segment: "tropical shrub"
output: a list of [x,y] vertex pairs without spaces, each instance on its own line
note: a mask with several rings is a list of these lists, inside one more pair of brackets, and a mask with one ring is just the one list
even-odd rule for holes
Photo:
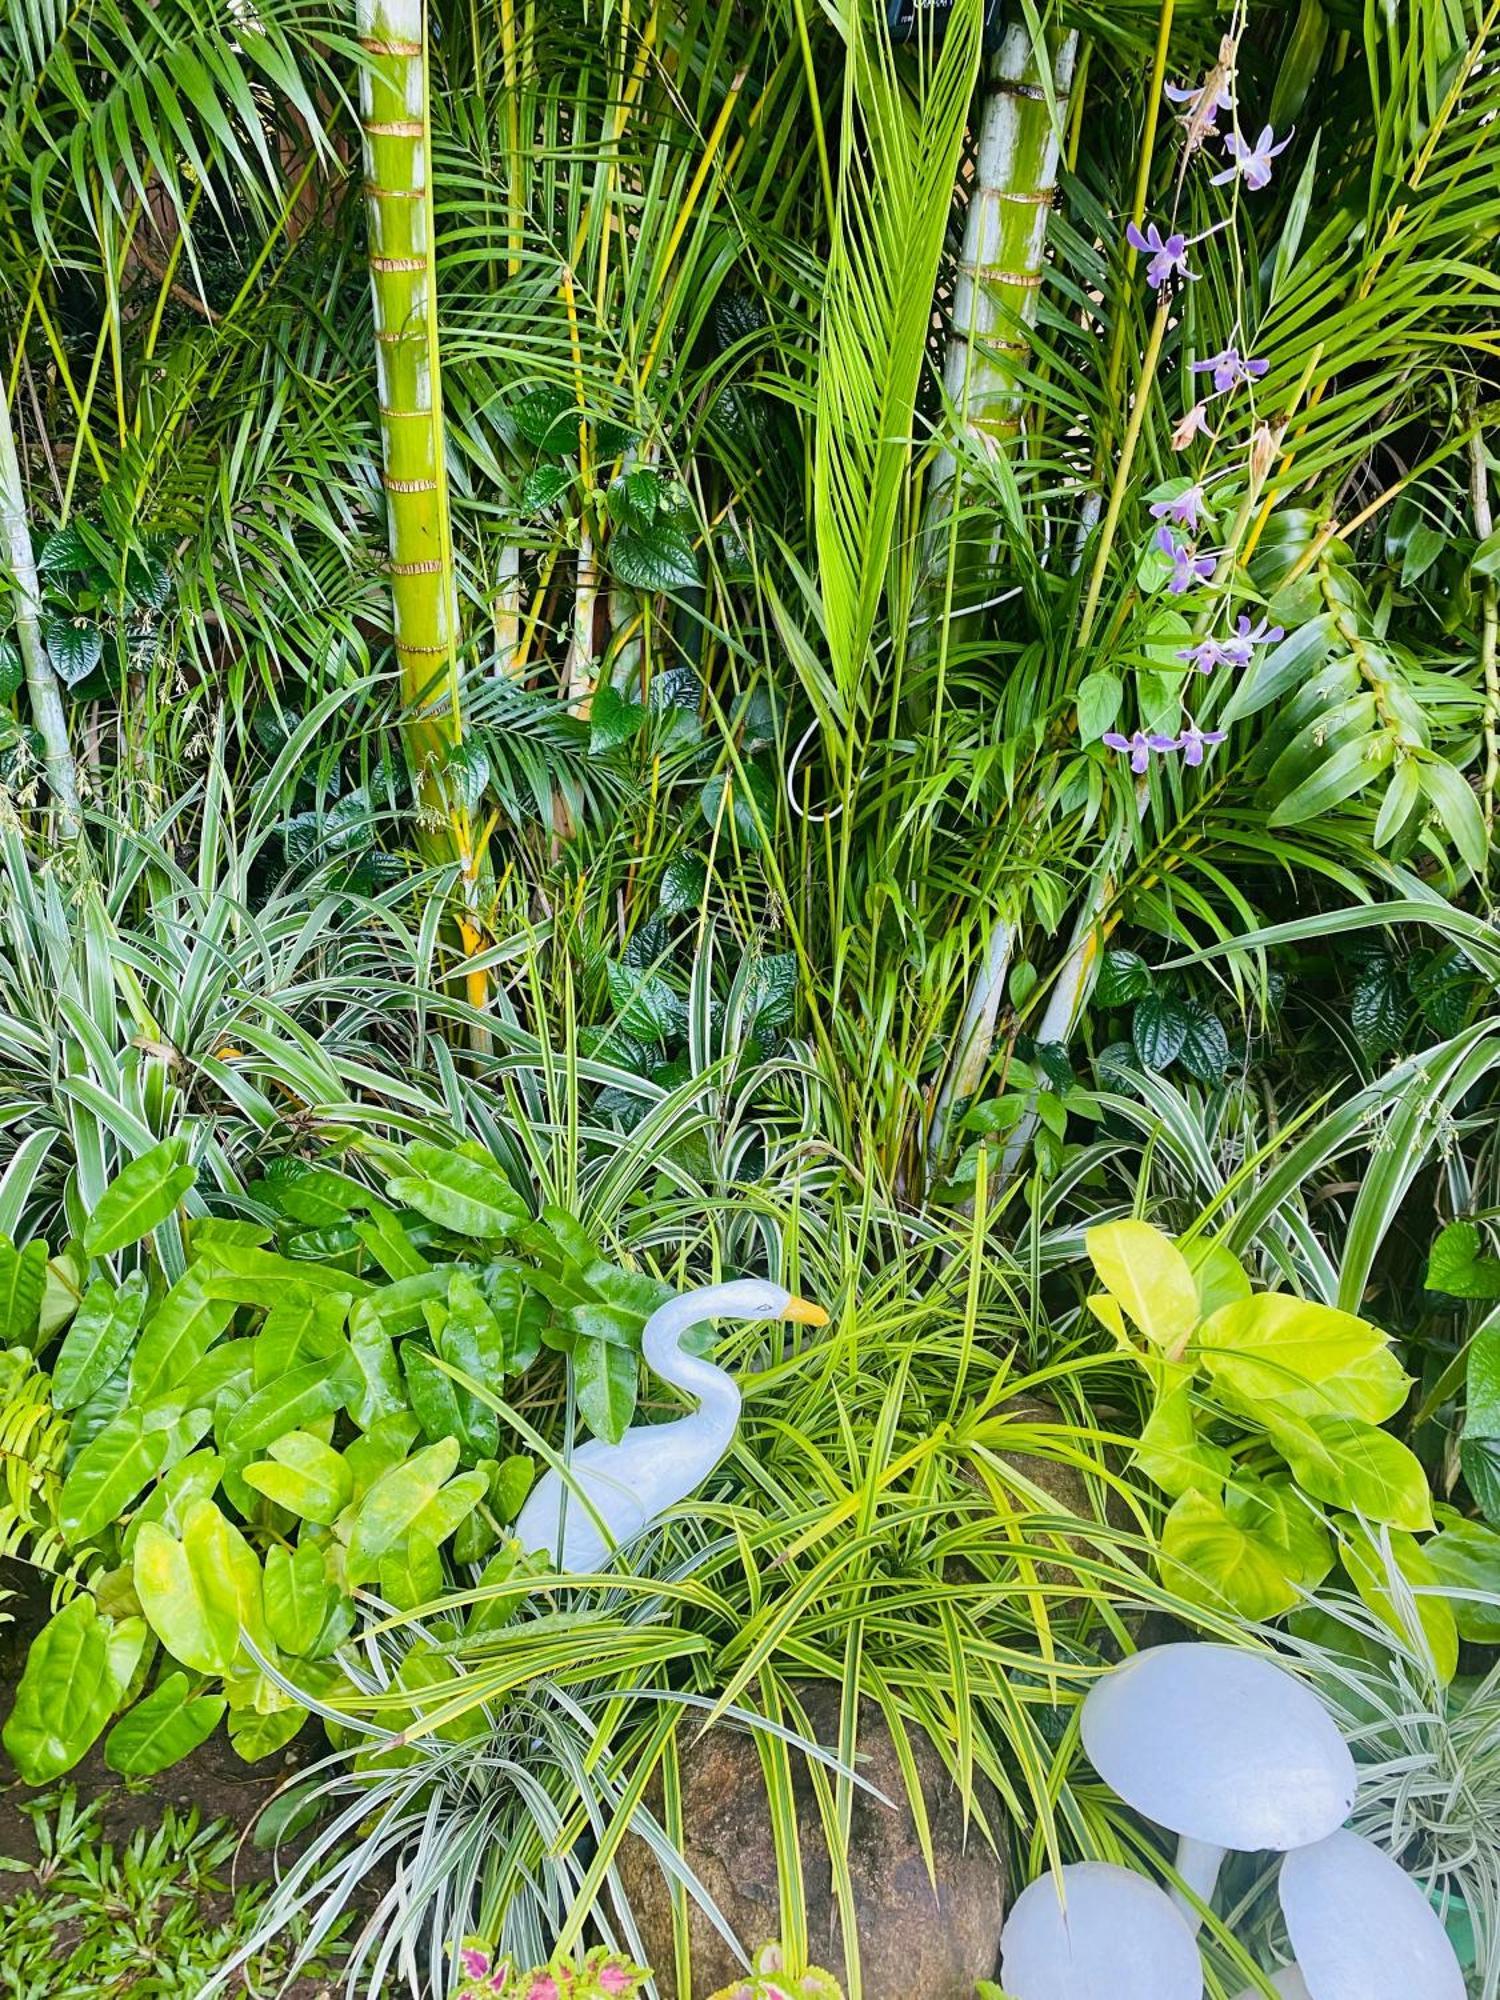
[[114,1717],[105,1757],[127,1776],[158,1771],[205,1739],[228,1709],[231,1741],[251,1761],[283,1746],[308,1714],[267,1672],[278,1666],[325,1697],[339,1677],[330,1661],[355,1624],[354,1593],[365,1589],[395,1608],[423,1603],[443,1590],[445,1544],[454,1562],[513,1572],[515,1550],[495,1552],[532,1479],[532,1458],[503,1449],[496,1410],[464,1383],[497,1391],[552,1353],[567,1354],[578,1419],[601,1437],[619,1438],[634,1408],[640,1328],[665,1288],[604,1259],[571,1216],[549,1207],[537,1218],[481,1148],[381,1147],[388,1201],[335,1166],[280,1160],[246,1197],[266,1221],[179,1215],[195,1172],[181,1137],[142,1153],[110,1183],[80,1236],[49,1261],[45,1242],[0,1246],[11,1362],[18,1375],[34,1367],[26,1348],[50,1356],[50,1408],[69,1428],[60,1481],[53,1427],[30,1442],[30,1486],[15,1510],[29,1527],[33,1558],[61,1543],[73,1573],[89,1576],[34,1642],[4,1739],[24,1777],[41,1784],[71,1767]]

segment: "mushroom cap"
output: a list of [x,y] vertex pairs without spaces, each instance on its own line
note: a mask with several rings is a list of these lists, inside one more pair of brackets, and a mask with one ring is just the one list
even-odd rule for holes
[[1186,1922],[1165,1893],[1139,1874],[1110,1864],[1082,1862],[1041,1877],[1027,1887],[1007,1915],[1002,1934],[1002,1984],[1015,2000],[1201,2000],[1203,1981],[1198,1950]]
[[1348,1817],[1357,1787],[1354,1761],[1335,1724],[1315,1696],[1291,1675],[1261,1655],[1215,1644],[1182,1643],[1141,1651],[1094,1685],[1081,1708],[1082,1740],[1097,1771],[1126,1803],[1163,1827],[1198,1841],[1241,1851],[1291,1849],[1324,1839]]
[[1421,1888],[1399,1865],[1370,1842],[1346,1829],[1288,1856],[1282,1866],[1278,1892],[1288,1931],[1311,2000],[1465,2000],[1466,1981],[1442,1922]]

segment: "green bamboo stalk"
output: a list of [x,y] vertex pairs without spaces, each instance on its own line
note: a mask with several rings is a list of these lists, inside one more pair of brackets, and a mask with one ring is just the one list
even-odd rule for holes
[[[361,72],[361,95],[368,238],[396,650],[408,713],[406,733],[421,802],[430,809],[442,799],[438,770],[448,750],[461,736],[456,687],[457,597],[449,530],[435,280],[423,0],[355,0],[359,39],[368,59]],[[446,692],[446,715],[434,710]]]
[[[982,451],[999,451],[1021,424],[1020,366],[1029,349],[1043,276],[1049,215],[1055,198],[1061,128],[1066,116],[1077,45],[1076,32],[1056,33],[1044,44],[1057,107],[1055,122],[1036,49],[1024,22],[1008,27],[989,76],[979,123],[974,178],[955,284],[952,327],[945,355],[944,386],[960,434]],[[946,448],[936,458],[929,484],[929,516],[951,505],[957,474],[956,454]]]
[[70,744],[60,682],[47,653],[40,625],[40,590],[22,478],[8,400],[0,386],[0,547],[12,582],[16,636],[24,667],[33,722],[42,739],[47,782],[57,808],[57,831],[64,840],[76,839],[82,827],[76,764]]
[[[1055,195],[1059,152],[1077,49],[1076,32],[1056,33],[1045,44],[1056,109],[1049,103],[1036,48],[1023,22],[1008,27],[993,63],[979,122],[974,183],[966,218],[944,374],[945,392],[959,433],[981,452],[1005,451],[1021,424],[1021,366],[1030,344],[1044,272],[1048,220]],[[1014,938],[1014,921],[1003,912],[995,917],[965,1005],[933,1111],[927,1148],[932,1162],[943,1156],[954,1111],[975,1093],[989,1060]],[[944,448],[935,461],[928,490],[926,536],[928,549],[952,554],[962,484],[956,451]]]

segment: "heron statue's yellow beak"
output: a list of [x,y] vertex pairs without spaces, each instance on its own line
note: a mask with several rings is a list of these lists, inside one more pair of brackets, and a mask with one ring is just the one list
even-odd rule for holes
[[819,1327],[828,1324],[829,1317],[826,1311],[818,1305],[798,1297],[792,1297],[780,1315],[783,1320]]

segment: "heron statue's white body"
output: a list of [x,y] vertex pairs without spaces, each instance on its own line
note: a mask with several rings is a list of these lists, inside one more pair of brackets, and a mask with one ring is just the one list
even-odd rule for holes
[[742,1396],[732,1378],[713,1362],[682,1352],[681,1339],[693,1326],[718,1317],[750,1321],[785,1319],[818,1326],[827,1319],[821,1309],[793,1296],[783,1288],[760,1280],[743,1280],[705,1288],[668,1301],[647,1320],[642,1339],[642,1354],[652,1374],[696,1399],[698,1409],[672,1422],[632,1427],[616,1445],[594,1438],[574,1451],[565,1474],[549,1468],[524,1505],[514,1533],[524,1549],[553,1558],[560,1572],[590,1574],[603,1569],[617,1549],[630,1542],[671,1506],[695,1491],[729,1447],[738,1421]]

